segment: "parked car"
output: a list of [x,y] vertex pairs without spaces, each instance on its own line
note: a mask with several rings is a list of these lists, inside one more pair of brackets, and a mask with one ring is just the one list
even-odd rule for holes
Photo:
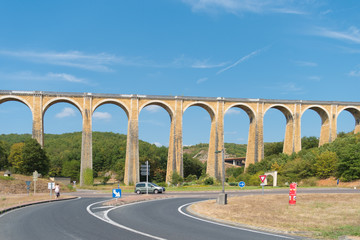
[[[148,193],[155,193],[153,194],[163,193],[165,192],[165,188],[157,185],[154,183],[148,182],[148,189]],[[138,182],[140,183],[136,183],[135,188],[135,193],[139,194],[147,192],[146,183],[147,182]]]

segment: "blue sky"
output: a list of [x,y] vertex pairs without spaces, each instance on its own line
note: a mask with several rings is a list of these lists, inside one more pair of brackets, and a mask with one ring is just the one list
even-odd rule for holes
[[[360,59],[360,1],[330,1],[312,0],[296,1],[286,0],[175,0],[133,1],[11,1],[0,4],[0,82],[2,90],[24,90],[158,95],[279,99],[359,101]],[[160,145],[168,145],[170,122],[165,110],[149,106],[140,113],[139,138]],[[45,113],[45,133],[55,133],[81,131],[81,118],[76,109],[68,104],[56,104]],[[0,105],[0,133],[31,133],[32,119],[29,109],[19,103],[7,102]],[[210,118],[205,110],[193,106],[184,113],[184,146],[209,141]],[[127,132],[127,117],[119,107],[105,105],[97,110],[93,117],[93,131]],[[242,110],[233,110],[225,116],[225,142],[246,143],[249,120]],[[278,110],[271,110],[265,116],[264,141],[282,141],[284,136],[285,119]],[[320,118],[309,109],[302,118],[302,136],[320,136]],[[355,119],[345,111],[339,116],[338,131],[352,131]]]

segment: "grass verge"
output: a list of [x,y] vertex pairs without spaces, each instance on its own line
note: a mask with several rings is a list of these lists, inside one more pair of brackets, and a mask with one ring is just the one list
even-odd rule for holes
[[297,196],[297,202],[295,206],[288,205],[288,195],[247,196],[230,198],[227,205],[219,205],[213,200],[198,203],[191,206],[191,210],[205,216],[224,220],[241,224],[254,226],[282,231],[289,231],[298,235],[315,238],[328,239],[336,239],[340,236],[347,235],[360,236],[360,194],[302,194]]

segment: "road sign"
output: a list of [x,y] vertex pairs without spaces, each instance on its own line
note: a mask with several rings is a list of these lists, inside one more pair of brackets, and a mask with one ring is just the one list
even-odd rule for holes
[[54,182],[50,182],[49,181],[48,186],[49,191],[50,189],[54,189],[55,187],[55,183]]
[[266,175],[260,175],[259,177],[262,183],[264,183],[265,179],[266,179]]
[[39,172],[35,171],[33,173],[33,180],[36,181],[37,181],[38,177],[38,173]]
[[112,197],[115,198],[121,198],[121,189],[113,189],[112,192]]
[[239,183],[239,187],[243,188],[244,186],[245,188],[245,182],[244,181],[240,181]]

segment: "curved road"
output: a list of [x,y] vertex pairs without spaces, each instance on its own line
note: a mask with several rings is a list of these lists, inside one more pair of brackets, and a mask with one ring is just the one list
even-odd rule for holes
[[[197,197],[179,198],[143,202],[136,204],[125,205],[121,207],[105,207],[99,202],[110,198],[85,198],[47,203],[22,208],[0,215],[0,240],[40,240],[44,239],[61,240],[86,240],[143,239],[188,239],[299,239],[295,237],[255,231],[224,226],[192,218],[181,213],[180,210],[186,214],[185,207],[181,208],[180,207],[192,202],[207,199],[211,196],[208,195],[201,198]],[[356,192],[354,191],[344,190],[343,192]],[[336,192],[342,192],[340,189]]]

